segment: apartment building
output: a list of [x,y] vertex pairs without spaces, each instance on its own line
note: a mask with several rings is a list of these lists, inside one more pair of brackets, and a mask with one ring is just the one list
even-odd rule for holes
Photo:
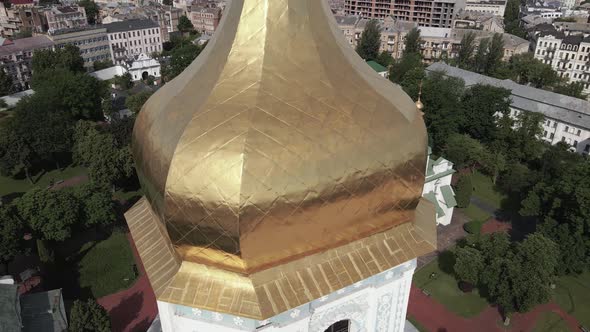
[[570,82],[581,82],[584,86],[583,92],[590,95],[590,35],[582,32],[571,32],[567,33],[559,31],[548,25],[542,27],[535,35],[535,43],[534,56],[544,63],[548,64],[562,77],[566,79]]
[[0,2],[0,33],[2,37],[10,38],[14,37],[23,32],[40,33],[48,30],[47,22],[43,8],[33,6],[32,3],[26,2],[16,2],[21,5],[15,5],[13,4],[11,8],[6,8],[3,2]]
[[78,6],[62,6],[60,7],[53,7],[46,11],[45,12],[46,17],[48,26],[48,31],[53,32],[58,31],[64,29],[83,27],[88,25],[86,14],[84,7]]
[[506,0],[486,0],[470,1],[468,0],[465,4],[465,11],[477,12],[488,13],[498,16],[503,17],[504,15],[507,2]]
[[419,26],[436,27],[451,27],[453,16],[465,7],[465,0],[345,0],[345,15],[354,15],[366,18],[384,19],[389,16],[403,21],[416,22]]
[[151,20],[143,19],[136,19],[102,25],[106,28],[110,46],[111,57],[115,64],[120,64],[127,59],[134,55],[138,55],[142,53],[149,54],[162,51],[162,41],[160,27],[157,23]]
[[88,26],[86,27],[67,29],[63,29],[49,34],[49,38],[53,40],[56,48],[61,48],[68,44],[76,46],[80,49],[80,54],[84,61],[84,65],[87,70],[91,70],[95,61],[112,60],[107,33],[107,29],[105,27],[95,26]]
[[12,79],[14,91],[22,91],[30,88],[32,58],[35,51],[46,49],[52,49],[54,45],[53,41],[45,35],[40,35],[32,37],[19,39],[12,41],[6,41],[0,48],[0,66]]
[[[461,41],[464,35],[471,32],[475,34],[475,43],[478,44],[481,39],[493,37],[494,32],[474,29],[458,29],[427,27],[421,27],[416,23],[397,20],[391,16],[379,22],[381,30],[381,40],[380,51],[385,51],[392,54],[392,57],[396,59],[402,56],[404,48],[404,40],[407,33],[415,27],[420,29],[422,42],[421,47],[421,52],[425,63],[431,63],[439,59],[446,58],[453,58],[458,56]],[[366,24],[370,20],[358,17],[342,16],[335,16],[337,23],[352,47],[356,47]],[[503,60],[506,61],[515,54],[519,54],[527,52],[529,48],[529,41],[506,33],[502,33],[504,44],[504,53]]]
[[196,30],[203,34],[212,35],[218,26],[221,19],[222,11],[220,7],[189,6],[188,13],[188,17]]
[[470,11],[462,11],[457,14],[453,20],[452,28],[461,29],[474,29],[492,32],[503,33],[504,29],[503,17],[498,16],[491,13],[478,12]]
[[441,63],[435,63],[427,68],[427,72],[442,71],[445,75],[463,79],[467,87],[478,84],[485,84],[505,88],[511,91],[511,116],[515,117],[521,112],[532,112],[542,114],[545,118],[542,124],[543,132],[539,138],[550,144],[555,144],[563,142],[569,145],[572,151],[586,155],[590,153],[590,102],[540,89],[518,84],[510,80],[501,80],[464,70]]

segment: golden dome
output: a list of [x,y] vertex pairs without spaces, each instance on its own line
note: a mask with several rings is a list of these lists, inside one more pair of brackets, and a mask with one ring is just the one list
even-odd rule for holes
[[243,273],[251,273],[343,245],[411,221],[423,187],[427,145],[425,126],[412,101],[402,90],[379,76],[349,47],[323,0],[234,0],[226,11],[218,30],[200,56],[178,77],[164,86],[145,104],[136,121],[133,149],[139,176],[147,199],[165,228],[169,240],[181,260]]

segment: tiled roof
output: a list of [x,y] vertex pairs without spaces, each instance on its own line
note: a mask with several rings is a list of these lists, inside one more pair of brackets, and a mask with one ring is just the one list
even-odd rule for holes
[[160,26],[155,22],[148,19],[133,19],[119,22],[115,22],[103,25],[103,27],[106,27],[108,33],[124,32],[129,31],[137,30],[154,28],[158,28]]
[[54,43],[51,39],[44,35],[37,36],[19,39],[15,39],[11,44],[0,46],[0,56],[4,56],[12,54],[16,52],[26,51],[33,50],[41,48],[51,47]]
[[441,187],[441,192],[446,205],[450,208],[457,206],[457,204],[454,193],[452,189],[449,185],[447,185]]

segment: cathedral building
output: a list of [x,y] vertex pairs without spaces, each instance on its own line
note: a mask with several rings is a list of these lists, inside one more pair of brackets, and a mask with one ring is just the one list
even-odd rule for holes
[[413,101],[397,86],[375,73],[348,45],[331,14],[327,2],[314,0],[233,0],[208,46],[182,74],[162,87],[148,100],[137,118],[133,136],[133,152],[145,197],[126,213],[128,225],[157,299],[161,329],[166,332],[232,332],[247,331],[286,332],[403,331],[412,276],[417,258],[436,249],[435,205],[421,197],[425,176],[427,156],[427,136],[423,118]]

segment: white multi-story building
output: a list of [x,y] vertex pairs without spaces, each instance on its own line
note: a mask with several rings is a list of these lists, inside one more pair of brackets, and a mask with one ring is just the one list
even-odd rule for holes
[[506,5],[506,0],[488,0],[490,1],[482,0],[477,1],[467,1],[465,4],[465,11],[469,11],[486,13],[490,13],[496,16],[504,16]]
[[115,64],[120,64],[131,57],[142,53],[149,54],[162,51],[162,43],[160,27],[155,21],[135,19],[130,20],[105,24],[109,41],[111,56]]
[[590,154],[590,102],[583,100],[524,85],[521,85],[509,80],[501,80],[464,70],[441,63],[435,63],[427,68],[428,72],[443,71],[446,75],[463,79],[467,87],[478,84],[485,84],[505,88],[511,90],[511,116],[515,117],[521,112],[532,112],[542,114],[545,118],[542,124],[543,132],[539,138],[550,144],[556,144],[562,142],[569,144],[572,151],[583,154]]
[[559,73],[559,76],[564,78],[571,82],[581,82],[584,86],[584,93],[590,93],[590,37],[584,34],[572,34],[566,35],[562,32],[554,31],[542,31],[536,37],[534,56],[544,63],[550,64],[553,69]]

